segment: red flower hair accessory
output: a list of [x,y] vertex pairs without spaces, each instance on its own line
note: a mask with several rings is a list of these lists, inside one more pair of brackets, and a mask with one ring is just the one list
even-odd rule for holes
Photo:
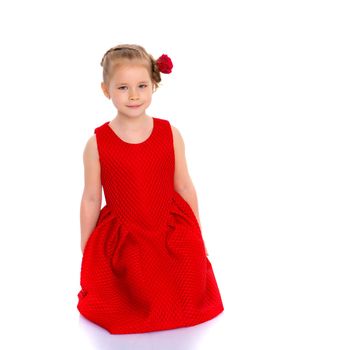
[[160,72],[168,74],[171,73],[173,66],[173,64],[169,56],[165,54],[162,54],[157,60],[156,62]]

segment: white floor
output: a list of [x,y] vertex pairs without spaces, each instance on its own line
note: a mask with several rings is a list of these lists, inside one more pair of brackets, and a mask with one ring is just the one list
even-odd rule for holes
[[215,340],[219,338],[222,330],[224,320],[226,315],[224,310],[222,314],[211,320],[195,326],[189,327],[184,327],[171,330],[167,330],[151,332],[140,334],[132,334],[112,335],[102,328],[86,320],[83,316],[79,316],[79,332],[85,346],[84,349],[102,349],[106,350],[113,349],[140,349],[144,350],[153,349],[180,350],[205,349],[213,349],[212,345]]

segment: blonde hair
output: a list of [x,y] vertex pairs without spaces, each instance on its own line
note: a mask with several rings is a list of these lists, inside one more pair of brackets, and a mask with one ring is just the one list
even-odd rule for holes
[[100,63],[103,68],[103,82],[108,85],[113,73],[114,69],[116,65],[122,64],[128,61],[133,61],[138,62],[145,65],[149,72],[152,82],[155,87],[155,91],[159,86],[161,79],[160,72],[156,62],[152,55],[148,53],[142,46],[134,44],[121,44],[116,46],[115,46],[106,51]]

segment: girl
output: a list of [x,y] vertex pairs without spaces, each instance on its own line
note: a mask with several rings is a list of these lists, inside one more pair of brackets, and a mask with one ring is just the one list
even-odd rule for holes
[[[147,115],[146,110],[151,104],[152,96],[161,80],[161,73],[170,74],[173,66],[171,59],[165,53],[156,60],[142,46],[126,44],[114,47],[108,50],[102,58],[103,78],[101,85],[104,95],[111,100],[117,111],[116,117],[95,128],[94,133],[87,142],[84,152],[84,163],[85,185],[81,203],[81,242],[82,256],[78,310],[83,316],[114,334],[138,333],[192,326],[214,318],[224,310],[222,301],[212,267],[203,241],[199,219],[196,193],[187,169],[184,142],[179,131],[168,120]],[[101,210],[102,188],[105,196],[106,204]]]

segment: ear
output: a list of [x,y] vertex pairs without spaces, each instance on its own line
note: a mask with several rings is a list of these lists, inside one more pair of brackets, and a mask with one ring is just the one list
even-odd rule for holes
[[101,87],[104,94],[108,99],[110,99],[110,95],[109,94],[107,85],[103,82],[101,82]]

